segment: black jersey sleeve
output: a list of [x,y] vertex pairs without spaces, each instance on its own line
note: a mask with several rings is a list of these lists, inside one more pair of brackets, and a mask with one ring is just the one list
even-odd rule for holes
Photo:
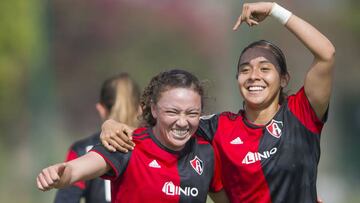
[[196,133],[200,136],[207,140],[211,142],[213,139],[215,135],[216,131],[218,127],[219,114],[211,114],[213,115],[203,116],[201,117],[198,129]]
[[111,152],[106,149],[103,145],[99,144],[97,144],[90,150],[97,153],[102,156],[107,163],[111,166],[111,170],[102,176],[101,177],[105,179],[116,180],[125,170],[127,166],[132,153],[132,151],[127,152],[129,153],[124,153],[116,151],[117,152]]
[[81,198],[82,198],[84,190],[76,186],[72,186],[66,188],[60,189],[57,192],[54,201],[54,203],[79,203]]

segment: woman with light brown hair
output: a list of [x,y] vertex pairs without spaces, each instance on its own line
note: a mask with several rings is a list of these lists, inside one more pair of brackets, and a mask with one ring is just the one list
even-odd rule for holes
[[[141,113],[140,106],[140,89],[134,80],[126,73],[120,73],[105,80],[102,85],[100,93],[99,101],[96,105],[96,108],[101,120],[111,119],[125,123],[130,126],[136,127],[139,125],[139,121],[138,117]],[[111,201],[110,185],[110,181],[97,178],[86,181],[80,181],[67,188],[59,189],[55,198],[55,203],[79,203],[81,198],[84,198],[86,203],[107,203]],[[99,137],[99,132],[73,143],[68,152],[66,161],[72,160],[85,154],[96,144],[100,142]]]

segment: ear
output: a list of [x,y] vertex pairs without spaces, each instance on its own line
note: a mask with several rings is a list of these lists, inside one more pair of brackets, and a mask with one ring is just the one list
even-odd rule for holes
[[105,106],[104,106],[100,103],[96,103],[96,108],[98,112],[100,117],[102,120],[106,120],[108,117],[109,116],[109,112]]
[[156,120],[157,116],[157,108],[152,102],[151,107],[151,111],[153,118],[155,118]]
[[281,76],[281,82],[280,80],[281,83],[280,84],[282,88],[285,88],[288,84],[290,80],[290,76],[289,73],[284,74],[286,75]]

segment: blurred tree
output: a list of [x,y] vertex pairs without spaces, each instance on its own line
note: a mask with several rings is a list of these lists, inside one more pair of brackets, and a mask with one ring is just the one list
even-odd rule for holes
[[[46,140],[41,139],[43,134],[39,129],[43,129],[43,126],[51,126],[51,120],[46,114],[49,110],[53,111],[54,107],[52,85],[51,69],[48,65],[48,35],[43,33],[50,33],[46,30],[48,24],[46,16],[47,4],[43,1],[32,1],[15,0],[11,1],[0,1],[0,8],[1,29],[0,36],[0,111],[0,122],[1,134],[6,136],[0,136],[0,162],[5,163],[11,162],[14,164],[2,164],[0,173],[2,177],[0,179],[0,202],[26,202],[30,201],[34,195],[27,185],[33,182],[33,174],[36,169],[34,159],[34,157],[40,157],[34,150],[41,148],[51,147]],[[10,194],[15,190],[22,195],[15,198]],[[50,153],[43,153],[47,158]],[[43,157],[42,160],[48,160]],[[20,180],[23,184],[19,184]]]
[[[26,93],[24,90],[26,85],[27,75],[30,68],[33,54],[37,49],[39,42],[38,36],[39,32],[36,11],[37,7],[33,4],[29,2],[18,0],[12,1],[0,1],[0,16],[1,22],[0,43],[0,104],[1,108],[0,127],[3,131],[2,133],[9,134],[14,130],[14,126],[18,125],[18,120],[20,112],[24,111]],[[9,141],[14,141],[14,137],[8,136],[2,136],[0,139],[9,143]]]

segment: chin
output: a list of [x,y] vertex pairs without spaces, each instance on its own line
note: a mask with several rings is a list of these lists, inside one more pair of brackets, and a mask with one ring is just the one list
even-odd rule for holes
[[179,149],[184,147],[189,139],[180,140],[182,141],[172,139],[171,141],[171,145],[175,148]]
[[245,99],[246,103],[252,105],[259,105],[263,104],[265,100],[262,98],[247,98],[249,99]]
[[260,108],[264,106],[265,102],[264,100],[246,100],[245,105],[251,108],[255,109]]

